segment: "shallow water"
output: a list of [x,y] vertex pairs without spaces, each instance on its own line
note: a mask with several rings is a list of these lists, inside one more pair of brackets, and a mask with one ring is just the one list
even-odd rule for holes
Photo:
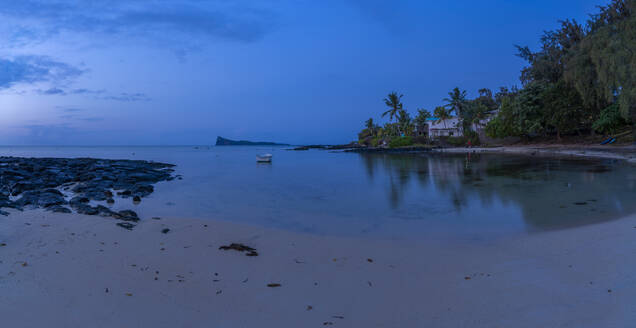
[[[362,237],[407,239],[416,238],[457,238],[473,240],[488,240],[496,237],[569,228],[617,219],[636,212],[636,171],[633,166],[617,160],[521,156],[496,154],[432,154],[404,155],[340,153],[315,150],[307,151],[286,151],[284,147],[0,147],[0,155],[34,157],[93,157],[115,159],[143,159],[177,164],[177,171],[184,179],[156,184],[156,192],[135,206],[131,200],[117,199],[116,208],[133,208],[143,218],[158,217],[182,217],[225,220],[312,233]],[[268,152],[274,155],[273,164],[257,164],[254,155]]]

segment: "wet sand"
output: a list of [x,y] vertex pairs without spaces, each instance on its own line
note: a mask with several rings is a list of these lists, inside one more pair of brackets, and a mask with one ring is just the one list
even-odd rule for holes
[[540,145],[513,146],[489,147],[474,147],[470,148],[464,147],[456,147],[432,149],[436,152],[459,153],[473,152],[482,153],[505,153],[531,155],[561,155],[577,157],[603,158],[624,160],[630,163],[636,163],[636,146],[597,146],[599,145],[587,146],[581,145],[577,146],[565,145]]
[[[132,232],[115,226],[116,221],[106,218],[27,211],[0,218],[0,292],[0,319],[5,327],[413,327],[626,327],[636,319],[636,275],[636,215],[606,224],[480,242],[400,241],[326,237],[287,232],[225,222],[179,219],[143,220]],[[234,250],[222,251],[217,248],[234,242],[255,247],[260,256],[250,257]]]

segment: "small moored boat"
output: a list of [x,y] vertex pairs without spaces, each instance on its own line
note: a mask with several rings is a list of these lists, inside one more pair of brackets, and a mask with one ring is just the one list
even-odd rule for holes
[[261,155],[256,155],[256,161],[260,163],[271,163],[272,159],[272,154],[263,154]]

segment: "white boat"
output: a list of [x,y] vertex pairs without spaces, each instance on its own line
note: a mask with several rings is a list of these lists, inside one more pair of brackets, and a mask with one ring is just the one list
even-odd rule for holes
[[272,159],[272,154],[262,154],[260,155],[256,155],[256,161],[260,163],[271,163]]

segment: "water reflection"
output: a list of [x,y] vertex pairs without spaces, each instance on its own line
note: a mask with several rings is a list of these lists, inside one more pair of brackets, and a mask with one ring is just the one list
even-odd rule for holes
[[[390,206],[395,211],[407,205],[403,202],[412,193],[419,193],[428,196],[422,202],[434,202],[428,207],[452,207],[458,214],[471,215],[466,211],[475,211],[475,206],[470,200],[477,200],[480,210],[476,212],[476,217],[488,213],[493,216],[502,215],[493,204],[499,203],[519,209],[523,220],[529,229],[542,230],[565,228],[621,218],[636,211],[635,190],[636,180],[633,167],[620,161],[609,159],[584,159],[549,157],[533,157],[509,155],[468,153],[464,154],[438,154],[416,155],[394,154],[360,154],[370,180],[386,180],[386,192]],[[414,180],[418,188],[411,188]]]
[[[499,236],[571,227],[616,219],[635,212],[636,170],[627,164],[610,160],[591,160],[529,157],[494,154],[451,154],[400,155],[336,153],[321,151],[291,152],[281,148],[234,147],[0,147],[0,154],[11,156],[124,158],[151,160],[176,164],[178,173],[185,179],[156,184],[154,193],[138,204],[131,204],[129,200],[117,200],[114,206],[118,209],[128,209],[132,206],[141,217],[194,218],[232,221],[310,233],[388,238],[461,238],[465,240],[490,240]],[[255,164],[255,154],[272,152],[274,160],[270,165]]]

